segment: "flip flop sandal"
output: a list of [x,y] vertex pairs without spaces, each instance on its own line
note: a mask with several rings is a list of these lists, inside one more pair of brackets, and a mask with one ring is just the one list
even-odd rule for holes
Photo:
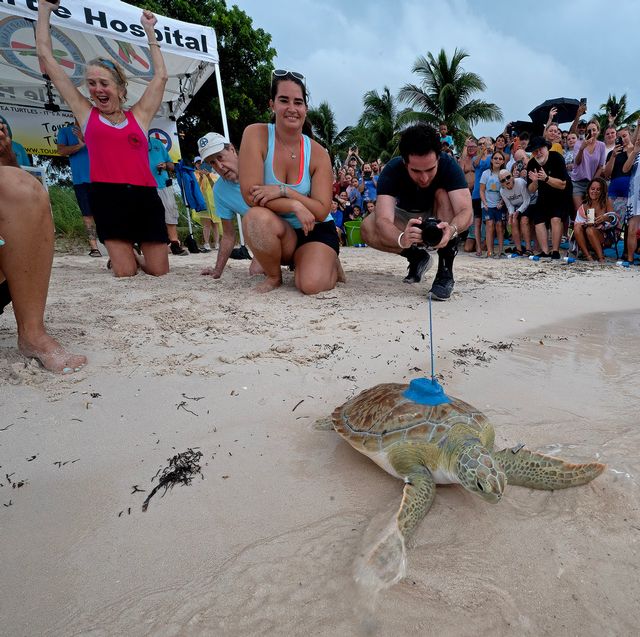
[[91,249],[89,253],[89,256],[92,257],[102,257],[102,255],[98,249]]

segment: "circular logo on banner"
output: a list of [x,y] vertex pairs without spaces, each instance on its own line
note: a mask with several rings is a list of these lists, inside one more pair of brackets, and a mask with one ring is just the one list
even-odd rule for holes
[[[9,64],[30,77],[42,80],[42,73],[36,52],[33,22],[24,18],[10,17],[0,21],[0,54]],[[85,59],[80,50],[70,38],[59,28],[51,26],[52,47],[55,58],[76,86],[82,83],[84,77]]]
[[172,140],[169,134],[163,130],[158,128],[151,128],[148,134],[150,138],[154,138],[159,140],[165,147],[167,151],[170,151],[172,147]]
[[97,36],[97,39],[112,59],[120,64],[131,75],[144,79],[150,80],[153,76],[153,67],[149,51],[128,42],[123,42],[116,40],[108,40],[101,36]]

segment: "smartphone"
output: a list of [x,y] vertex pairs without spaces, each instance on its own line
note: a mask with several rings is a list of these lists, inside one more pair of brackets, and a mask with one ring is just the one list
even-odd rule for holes
[[582,97],[581,99],[580,97],[580,104],[585,106],[586,108],[587,103],[587,99],[586,97]]
[[612,104],[609,111],[612,116],[616,117],[619,111],[619,105],[614,103],[615,104]]
[[619,135],[617,138],[616,136],[615,143],[617,145],[623,145],[623,141],[621,137]]

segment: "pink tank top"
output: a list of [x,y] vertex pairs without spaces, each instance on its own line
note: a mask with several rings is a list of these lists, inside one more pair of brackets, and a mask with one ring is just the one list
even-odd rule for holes
[[151,172],[148,155],[148,140],[145,134],[130,111],[124,111],[127,121],[127,125],[121,128],[109,126],[100,120],[98,108],[93,107],[86,125],[85,139],[90,161],[90,176],[91,182],[114,183],[142,186],[157,187],[156,181]]

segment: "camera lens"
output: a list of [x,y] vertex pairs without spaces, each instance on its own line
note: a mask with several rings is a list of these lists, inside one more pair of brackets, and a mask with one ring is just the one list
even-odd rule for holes
[[437,219],[430,218],[423,221],[420,226],[423,238],[423,242],[425,245],[432,246],[438,245],[441,241],[443,236],[443,230],[437,227],[438,222]]

